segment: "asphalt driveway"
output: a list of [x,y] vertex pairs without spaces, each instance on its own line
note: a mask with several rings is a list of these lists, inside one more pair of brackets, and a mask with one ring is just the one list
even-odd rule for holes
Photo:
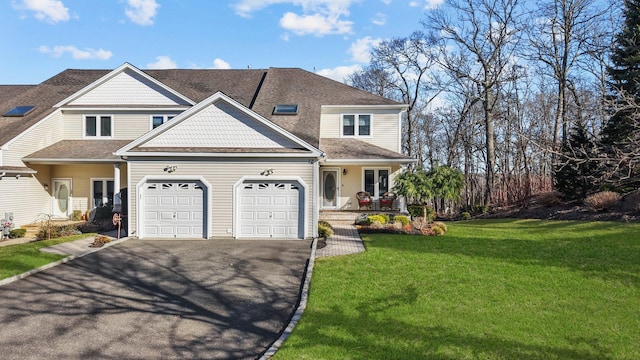
[[155,241],[129,240],[7,285],[0,287],[0,359],[153,359],[186,358],[209,359],[253,359],[260,355],[277,338],[295,309],[304,271],[311,250],[309,241],[248,241],[226,240],[196,241]]

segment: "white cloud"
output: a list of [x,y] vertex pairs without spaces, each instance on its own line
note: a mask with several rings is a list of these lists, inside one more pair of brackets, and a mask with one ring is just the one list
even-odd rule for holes
[[290,11],[285,12],[280,20],[280,24],[283,28],[292,32],[298,35],[303,35],[312,34],[317,36],[321,36],[329,34],[346,34],[351,33],[353,22],[343,19],[349,16],[349,8],[352,3],[361,0],[239,0],[232,6],[238,16],[250,17],[253,13],[275,4],[287,4],[302,8],[302,13],[297,13]]
[[359,39],[352,43],[348,51],[351,55],[351,60],[356,62],[365,64],[370,62],[371,58],[371,50],[376,46],[383,40],[379,39],[373,39],[368,36],[367,37]]
[[219,58],[217,58],[213,61],[214,69],[230,69],[231,67],[229,63]]
[[13,3],[13,8],[21,10],[27,10],[35,12],[34,16],[37,20],[54,23],[70,20],[69,9],[65,7],[62,1],[56,0],[24,0],[20,3]]
[[157,15],[157,9],[161,6],[154,0],[127,0],[127,6],[125,11],[126,16],[133,22],[140,25],[151,25],[155,22],[153,18]]
[[424,3],[423,8],[423,9],[427,10],[431,10],[436,8],[444,3],[444,0],[427,0],[423,1],[411,1],[409,4],[410,7],[420,7],[422,3]]
[[156,62],[147,64],[147,69],[173,69],[177,68],[177,64],[168,56],[157,56],[156,58]]
[[323,69],[316,72],[319,75],[341,82],[344,82],[345,79],[354,72],[362,70],[362,66],[355,64],[357,65],[343,66],[339,66],[335,68],[331,69]]
[[312,34],[318,36],[330,34],[339,34],[350,33],[353,22],[341,20],[335,17],[327,17],[320,14],[306,15],[301,16],[288,11],[280,20],[280,25],[284,28],[298,35],[303,35]]
[[382,1],[385,5],[389,5],[392,1],[393,0],[382,0]]
[[377,13],[374,18],[371,19],[371,20],[373,24],[378,26],[382,26],[386,24],[387,20],[386,14],[382,13]]
[[72,45],[56,46],[52,48],[43,45],[38,48],[41,53],[53,55],[51,56],[55,57],[62,57],[65,53],[69,53],[74,59],[79,60],[108,60],[113,55],[111,51],[100,49],[96,50],[94,49],[88,48],[81,50]]

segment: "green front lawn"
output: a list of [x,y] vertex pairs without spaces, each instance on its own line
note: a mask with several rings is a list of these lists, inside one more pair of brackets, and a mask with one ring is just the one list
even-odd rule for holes
[[527,220],[487,220],[450,223],[448,234],[440,237],[377,234],[364,236],[367,252],[357,255],[317,260],[314,269],[308,305],[292,335],[276,355],[276,359],[605,359],[640,359],[640,225],[608,222],[570,222]]
[[76,240],[92,236],[96,234],[83,234],[71,236],[22,244],[11,245],[4,247],[0,247],[0,280],[22,273],[61,259],[69,255],[62,255],[40,252],[39,249],[62,243]]

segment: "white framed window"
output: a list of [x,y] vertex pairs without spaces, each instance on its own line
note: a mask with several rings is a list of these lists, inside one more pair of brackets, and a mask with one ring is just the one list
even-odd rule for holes
[[386,192],[390,191],[390,168],[364,168],[362,178],[364,191],[368,192],[375,198],[381,197]]
[[372,116],[369,114],[343,114],[341,120],[341,128],[342,136],[347,137],[367,137],[371,136],[372,132]]
[[109,115],[85,115],[83,123],[83,134],[85,138],[112,138],[113,130],[113,116]]
[[150,126],[152,130],[167,122],[175,117],[175,115],[152,115],[150,121]]
[[91,181],[91,209],[98,207],[103,206],[113,206],[114,190],[114,183],[113,179],[109,178],[92,178]]

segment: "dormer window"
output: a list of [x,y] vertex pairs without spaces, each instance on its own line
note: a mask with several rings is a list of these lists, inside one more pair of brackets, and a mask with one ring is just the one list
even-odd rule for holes
[[112,116],[100,116],[86,115],[84,123],[84,136],[89,138],[93,137],[97,137],[108,138],[112,137]]
[[279,104],[274,107],[273,114],[276,115],[294,115],[298,114],[298,105],[296,104]]
[[371,115],[367,114],[344,114],[342,117],[342,136],[371,136]]
[[36,107],[34,106],[30,106],[24,105],[26,106],[16,106],[4,113],[3,116],[10,117],[21,117],[26,115],[30,112]]

